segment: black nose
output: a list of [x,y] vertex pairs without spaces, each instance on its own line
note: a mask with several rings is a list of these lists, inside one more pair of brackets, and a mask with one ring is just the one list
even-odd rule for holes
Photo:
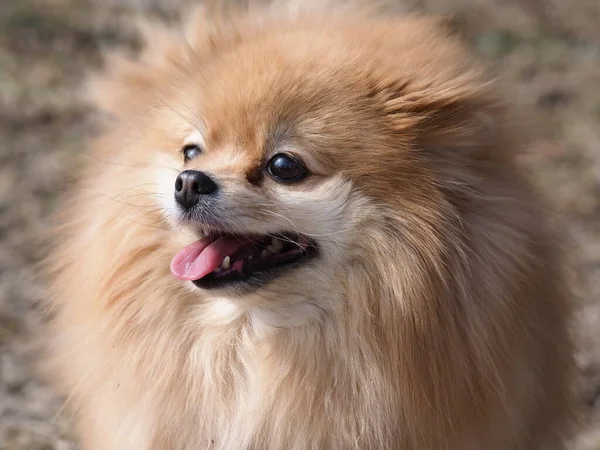
[[212,194],[217,191],[218,187],[216,183],[207,175],[203,172],[192,170],[185,170],[178,175],[175,184],[175,199],[179,205],[187,209],[190,209],[198,203],[202,195]]

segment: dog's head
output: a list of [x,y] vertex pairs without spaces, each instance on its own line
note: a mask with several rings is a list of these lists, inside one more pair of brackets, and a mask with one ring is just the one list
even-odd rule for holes
[[476,120],[470,109],[482,90],[476,74],[468,70],[459,47],[430,21],[421,19],[354,21],[350,18],[319,23],[297,20],[258,25],[239,23],[216,31],[193,31],[186,46],[169,35],[160,59],[122,66],[116,73],[132,91],[123,90],[124,100],[112,103],[111,109],[122,115],[143,117],[133,151],[152,164],[154,180],[161,186],[162,210],[175,234],[182,236],[170,266],[174,276],[203,290],[238,296],[263,289],[305,296],[316,290],[342,289],[350,267],[363,264],[366,268],[375,258],[379,267],[397,263],[401,252],[429,251],[436,246],[438,226],[445,219],[435,160],[440,156],[430,150],[441,144],[448,149],[469,132]]

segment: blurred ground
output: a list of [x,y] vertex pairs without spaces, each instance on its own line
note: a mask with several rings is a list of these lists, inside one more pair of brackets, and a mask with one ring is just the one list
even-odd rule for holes
[[[61,405],[42,384],[33,378],[31,366],[35,352],[27,339],[38,326],[37,314],[31,314],[41,297],[41,288],[32,281],[35,274],[31,264],[43,254],[43,246],[35,239],[44,228],[44,221],[57,196],[69,180],[71,156],[80,151],[85,130],[83,109],[74,90],[85,68],[99,64],[100,47],[131,44],[132,31],[129,19],[136,13],[171,15],[183,0],[0,0],[0,450],[63,450],[75,448],[69,440],[68,421],[55,416]],[[536,139],[523,160],[557,204],[580,248],[576,256],[575,276],[582,305],[579,321],[575,327],[581,338],[578,360],[581,368],[580,395],[584,426],[570,450],[600,450],[600,0],[476,0],[406,0],[407,7],[454,14],[457,28],[506,81],[513,100],[534,114]]]

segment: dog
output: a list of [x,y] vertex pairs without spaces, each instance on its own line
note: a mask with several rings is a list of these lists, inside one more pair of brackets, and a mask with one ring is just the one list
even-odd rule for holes
[[516,161],[525,140],[509,104],[484,69],[439,18],[349,10],[222,14],[203,11],[189,17],[185,29],[147,25],[146,44],[139,58],[113,55],[103,72],[91,78],[88,90],[90,102],[107,116],[102,132],[87,143],[78,177],[57,212],[54,245],[46,264],[53,317],[48,345],[54,385],[65,396],[80,443],[85,450],[215,449],[220,450],[563,450],[571,422],[572,345],[568,329],[572,309],[560,241],[547,206]]

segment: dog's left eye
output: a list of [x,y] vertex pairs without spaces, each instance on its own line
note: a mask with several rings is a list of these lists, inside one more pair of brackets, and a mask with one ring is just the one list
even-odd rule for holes
[[193,159],[199,155],[202,151],[200,147],[198,145],[194,144],[187,144],[189,145],[185,145],[182,149],[182,152],[184,156],[184,162],[188,162],[189,160]]
[[274,156],[268,163],[268,173],[274,178],[279,181],[287,182],[298,181],[308,175],[308,171],[301,161],[297,157],[287,154],[282,153]]

